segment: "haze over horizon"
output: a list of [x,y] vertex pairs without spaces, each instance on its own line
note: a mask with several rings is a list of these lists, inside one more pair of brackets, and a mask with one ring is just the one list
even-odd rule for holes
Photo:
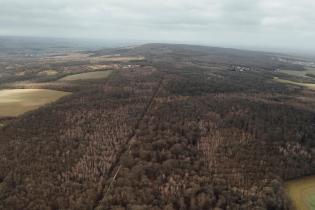
[[298,1],[290,0],[242,0],[238,1],[228,0],[171,0],[162,2],[157,0],[137,1],[109,0],[93,0],[89,1],[77,0],[52,0],[48,1],[32,0],[0,0],[0,36],[29,36],[42,37],[77,38],[149,42],[163,42],[184,43],[255,49],[286,49],[292,51],[315,53],[315,44],[313,40],[315,36],[315,12],[315,2],[310,0],[302,0]]

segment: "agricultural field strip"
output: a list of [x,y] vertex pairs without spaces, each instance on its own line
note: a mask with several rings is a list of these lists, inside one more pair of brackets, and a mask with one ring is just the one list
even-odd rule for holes
[[301,87],[305,87],[311,89],[311,90],[315,90],[315,84],[311,83],[302,83],[296,82],[289,80],[281,79],[277,77],[274,77],[274,80],[281,83],[288,84],[296,85]]
[[307,70],[301,71],[289,70],[285,69],[281,69],[280,72],[283,73],[288,74],[294,76],[305,77],[309,77],[305,74],[315,74],[315,68],[308,67],[308,68],[305,69]]
[[104,71],[101,71],[87,72],[76,74],[69,75],[62,78],[57,81],[68,81],[83,80],[96,79],[107,78],[112,72],[112,70],[108,70]]
[[[140,123],[143,119],[146,114],[149,110],[152,105],[153,105],[154,101],[154,100],[160,91],[161,88],[163,83],[164,78],[163,75],[161,79],[159,82],[158,86],[153,94],[153,95],[148,104],[145,108],[141,115],[137,121],[135,127],[135,129],[131,132],[133,132],[131,136],[127,141],[128,149],[130,152],[131,144],[130,145],[131,140],[135,137],[136,132],[135,132],[138,127]],[[93,209],[97,208],[97,207],[102,199],[106,196],[109,191],[110,191],[111,187],[115,181],[116,178],[119,173],[120,169],[121,169],[122,165],[120,164],[117,169],[105,193],[104,192],[104,188],[107,186],[102,186],[103,190],[100,192],[104,193],[100,196],[100,199],[96,201],[94,206]],[[127,150],[122,150],[118,155],[118,157],[113,165],[109,170],[108,174],[112,174],[116,166],[120,161],[121,155]]]
[[0,90],[0,105],[1,109],[0,112],[0,116],[18,116],[32,110],[34,110],[49,103],[51,103],[65,96],[71,94],[68,92],[58,91],[46,89],[6,89],[4,90]]
[[287,186],[287,191],[294,204],[297,209],[298,210],[309,210],[309,209],[313,204],[314,206],[312,198],[313,200],[315,193],[315,182],[314,178],[311,177],[307,178],[302,178],[298,180],[288,181]]
[[47,62],[62,63],[72,61],[89,61],[93,63],[98,62],[113,62],[120,61],[120,62],[137,61],[143,60],[146,59],[142,56],[117,56],[113,55],[97,56],[93,57],[92,55],[94,54],[78,53],[72,53],[74,54],[58,55],[56,56],[43,58],[41,61],[43,62]]
[[315,205],[311,202],[313,202],[312,199],[313,197],[311,196],[315,196],[315,183],[314,186],[310,186],[302,189],[301,191],[301,195],[304,201],[305,205],[311,207],[309,206]]

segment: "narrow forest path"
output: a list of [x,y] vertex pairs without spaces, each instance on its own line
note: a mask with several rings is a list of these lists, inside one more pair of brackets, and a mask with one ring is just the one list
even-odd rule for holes
[[153,105],[155,99],[161,90],[164,79],[164,75],[162,75],[160,80],[158,83],[157,87],[147,105],[144,109],[137,121],[131,135],[127,140],[126,143],[128,146],[123,148],[122,150],[118,155],[117,159],[116,160],[113,164],[111,168],[109,169],[108,174],[113,178],[109,178],[111,179],[111,181],[108,185],[104,184],[102,186],[102,190],[95,203],[92,209],[96,209],[99,205],[103,198],[107,195],[116,179],[116,178],[119,173],[122,166],[120,163],[122,154],[123,154],[128,150],[130,151],[132,139],[134,139],[136,134],[136,130],[138,129],[141,122],[144,118],[145,116]]

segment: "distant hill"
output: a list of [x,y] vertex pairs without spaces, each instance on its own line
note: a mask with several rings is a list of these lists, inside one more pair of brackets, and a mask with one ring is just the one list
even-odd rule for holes
[[299,65],[294,65],[277,60],[277,56],[289,56],[287,55],[279,54],[268,52],[260,52],[256,51],[242,50],[230,48],[224,48],[204,46],[191,45],[177,44],[167,44],[153,43],[151,44],[147,44],[122,48],[106,49],[101,50],[94,52],[96,56],[97,55],[115,54],[126,55],[144,55],[148,59],[154,62],[162,62],[171,63],[183,61],[187,60],[202,63],[211,63],[235,65],[244,65],[271,70],[276,69],[281,67],[285,68],[304,69]]

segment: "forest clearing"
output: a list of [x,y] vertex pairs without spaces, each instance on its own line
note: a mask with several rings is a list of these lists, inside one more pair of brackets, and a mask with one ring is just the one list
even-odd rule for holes
[[297,210],[314,210],[315,208],[315,178],[313,175],[312,177],[308,177],[289,181],[286,184],[286,188],[289,195],[296,209]]
[[38,108],[44,105],[55,101],[64,96],[65,96],[71,93],[60,91],[51,90],[45,89],[8,89],[6,90],[0,90],[0,117],[11,117],[18,116],[27,112]]
[[69,81],[82,80],[99,79],[103,78],[107,78],[112,72],[111,70],[106,70],[108,71],[100,71],[84,73],[71,75],[65,77],[59,80],[62,81]]
[[304,77],[308,77],[309,74],[315,74],[315,68],[307,67],[304,71],[292,70],[287,70],[283,69],[283,71],[281,68],[280,72],[283,73],[295,76]]
[[279,82],[282,83],[295,85],[307,88],[313,90],[315,90],[315,84],[311,83],[305,83],[290,81],[292,80],[281,79],[277,77],[275,77],[274,80]]

